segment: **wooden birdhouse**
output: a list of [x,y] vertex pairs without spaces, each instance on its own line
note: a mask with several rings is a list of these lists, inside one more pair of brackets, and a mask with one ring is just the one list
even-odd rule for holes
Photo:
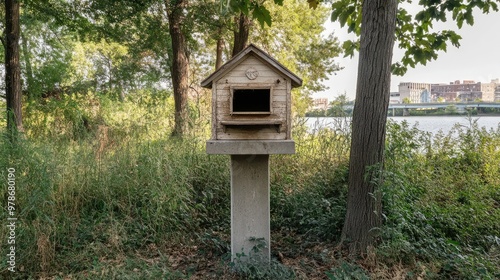
[[212,89],[212,141],[221,140],[291,140],[291,89],[302,85],[302,80],[288,69],[255,45],[251,44],[204,80],[200,86]]
[[[231,253],[234,259],[241,253],[249,255],[255,245],[253,239],[260,238],[270,245],[270,197],[269,154],[295,154],[295,144],[291,137],[291,88],[302,85],[302,80],[281,64],[256,46],[250,45],[200,83],[204,87],[212,89],[212,133],[211,140],[207,141],[207,154],[231,154]],[[259,254],[270,261],[270,246],[266,246]]]

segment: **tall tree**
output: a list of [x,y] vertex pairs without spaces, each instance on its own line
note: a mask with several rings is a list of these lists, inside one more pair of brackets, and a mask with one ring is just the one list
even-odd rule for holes
[[5,9],[6,25],[5,36],[5,64],[6,74],[5,79],[6,87],[7,109],[7,131],[12,137],[15,133],[23,131],[22,120],[22,110],[21,105],[22,101],[21,80],[20,72],[19,49],[20,25],[19,21],[20,15],[20,3],[16,0],[5,0]]
[[248,44],[249,34],[250,29],[251,21],[247,15],[242,12],[239,14],[240,15],[235,17],[235,18],[234,40],[233,45],[232,56],[234,56],[244,49]]
[[[52,60],[40,55],[40,45],[50,45],[48,53],[54,58],[55,49],[64,54],[56,43],[64,44],[64,50],[68,50],[71,55],[78,55],[77,60],[85,60],[86,64],[84,68],[77,65],[66,71],[68,79],[57,82],[69,90],[78,92],[103,91],[122,98],[129,92],[139,89],[158,89],[160,84],[171,84],[171,44],[164,0],[100,0],[96,1],[78,0],[23,0],[23,16],[21,20],[28,28],[25,34],[29,43],[35,80],[39,81],[39,72],[49,73],[54,71],[37,71],[38,66]],[[68,56],[74,63],[68,62],[64,65],[78,64],[74,57]],[[75,72],[86,74],[83,78]],[[47,87],[51,87],[50,83],[43,83]]]
[[356,101],[353,112],[351,145],[349,169],[349,183],[347,209],[344,226],[342,233],[342,240],[349,242],[352,252],[364,251],[369,245],[373,244],[377,232],[373,230],[381,226],[381,196],[375,187],[380,183],[385,141],[385,130],[389,99],[391,69],[398,0],[365,0],[363,4],[356,96]]
[[187,8],[188,0],[175,0],[171,1],[165,0],[165,4],[168,17],[169,29],[172,45],[172,69],[171,73],[175,104],[175,125],[173,135],[182,137],[187,132],[188,112],[187,102],[188,100],[189,82],[188,78],[189,72],[189,57],[186,43],[186,39],[182,29],[185,16],[183,11]]
[[[349,31],[362,35],[359,42],[348,41],[344,43],[347,53],[352,54],[355,49],[359,48],[360,54],[356,97],[354,109],[349,174],[349,187],[347,211],[342,236],[343,242],[349,245],[350,254],[364,253],[376,240],[377,229],[381,224],[382,205],[380,193],[377,187],[383,182],[383,159],[385,144],[386,116],[389,103],[389,90],[391,69],[392,49],[396,38],[399,43],[399,47],[405,50],[405,54],[401,61],[392,65],[392,71],[397,74],[403,74],[409,66],[413,67],[418,63],[425,65],[429,61],[437,58],[437,51],[446,51],[447,41],[458,47],[460,38],[455,32],[447,30],[436,32],[432,31],[433,21],[446,21],[446,15],[450,13],[460,28],[464,22],[473,25],[472,10],[477,7],[487,14],[490,10],[498,11],[497,0],[480,0],[476,1],[456,0],[437,1],[433,0],[420,0],[422,10],[413,17],[403,8],[397,8],[399,0],[366,0],[362,1],[340,0],[333,3],[332,20],[339,20],[342,26],[348,25]],[[318,0],[308,0],[312,7],[318,4]]]
[[215,70],[219,69],[222,65],[223,64],[222,57],[224,49],[224,40],[222,36],[219,36],[219,38],[217,38],[216,47],[216,55]]
[[[491,10],[498,11],[499,0],[480,0],[476,1],[460,0],[419,0],[422,9],[414,18],[403,8],[398,9],[398,2],[412,2],[408,0],[339,0],[332,3],[332,20],[339,20],[342,26],[348,25],[349,31],[361,36],[361,42],[346,41],[343,46],[348,54],[352,54],[356,49],[360,49],[359,65],[355,107],[353,114],[353,130],[350,159],[348,206],[342,237],[343,242],[349,245],[350,252],[355,255],[366,252],[376,239],[377,227],[381,225],[382,204],[378,187],[383,181],[383,163],[387,110],[389,103],[389,95],[391,72],[402,75],[409,66],[413,67],[419,63],[424,65],[429,61],[436,59],[438,51],[446,51],[448,41],[458,48],[461,37],[451,30],[432,32],[433,21],[445,21],[450,12],[460,28],[464,22],[473,25],[472,10],[477,7],[485,14]],[[271,17],[267,9],[255,9],[251,4],[234,0],[229,3],[238,6],[243,11],[253,9],[253,15],[257,15],[260,22],[265,22],[271,25]],[[400,63],[391,64],[392,58],[392,50],[397,37],[400,47],[406,51]],[[311,8],[316,8],[321,0],[307,0]]]

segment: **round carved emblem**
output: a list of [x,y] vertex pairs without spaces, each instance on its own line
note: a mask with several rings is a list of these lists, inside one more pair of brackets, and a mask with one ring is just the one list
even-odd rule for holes
[[252,68],[247,69],[245,75],[246,73],[246,75],[248,79],[252,80],[256,79],[259,75],[259,73],[255,68],[251,67]]

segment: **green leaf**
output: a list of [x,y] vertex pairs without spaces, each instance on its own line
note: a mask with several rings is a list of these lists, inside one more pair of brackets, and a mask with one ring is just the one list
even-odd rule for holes
[[463,38],[462,37],[454,32],[452,31],[450,31],[450,38],[452,45],[456,46],[454,47],[459,47],[460,45],[459,41]]
[[472,9],[468,9],[464,14],[464,17],[467,24],[472,25],[474,24],[474,19],[472,13]]
[[339,0],[341,1],[334,2],[332,5],[332,12],[331,19],[332,21],[336,21],[338,20],[342,27],[345,25],[348,18],[352,16],[355,11],[355,6],[349,6],[350,4],[349,0]]
[[359,49],[359,41],[356,41],[348,40],[343,43],[342,47],[344,50],[345,57],[349,56],[350,57],[352,58],[354,56],[354,52]]
[[263,28],[266,23],[269,26],[271,26],[272,22],[270,12],[264,6],[260,5],[259,6],[255,6],[252,13],[253,18],[257,19],[259,23]]
[[283,4],[284,0],[274,0],[274,3],[278,5],[283,6]]
[[309,7],[313,9],[316,9],[317,8],[319,4],[319,0],[307,0],[308,4],[309,2]]
[[399,76],[403,76],[407,71],[407,67],[398,62],[393,64],[392,64],[391,68],[391,72],[395,75]]

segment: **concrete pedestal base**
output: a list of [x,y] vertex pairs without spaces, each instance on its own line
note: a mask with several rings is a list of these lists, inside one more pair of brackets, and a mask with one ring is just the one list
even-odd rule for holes
[[[293,140],[209,140],[206,144],[207,154],[222,154],[231,155],[231,252],[233,261],[239,254],[243,253],[248,257],[255,246],[259,246],[259,253],[261,258],[270,260],[270,199],[269,154],[295,154],[295,144]],[[264,244],[265,248],[260,248]]]
[[[269,176],[269,155],[231,155],[231,249],[232,259],[236,258],[236,253],[244,253],[247,257],[254,246],[265,242],[266,246],[258,251],[265,258],[270,259],[270,199]],[[251,241],[251,239],[263,239],[263,241]]]

